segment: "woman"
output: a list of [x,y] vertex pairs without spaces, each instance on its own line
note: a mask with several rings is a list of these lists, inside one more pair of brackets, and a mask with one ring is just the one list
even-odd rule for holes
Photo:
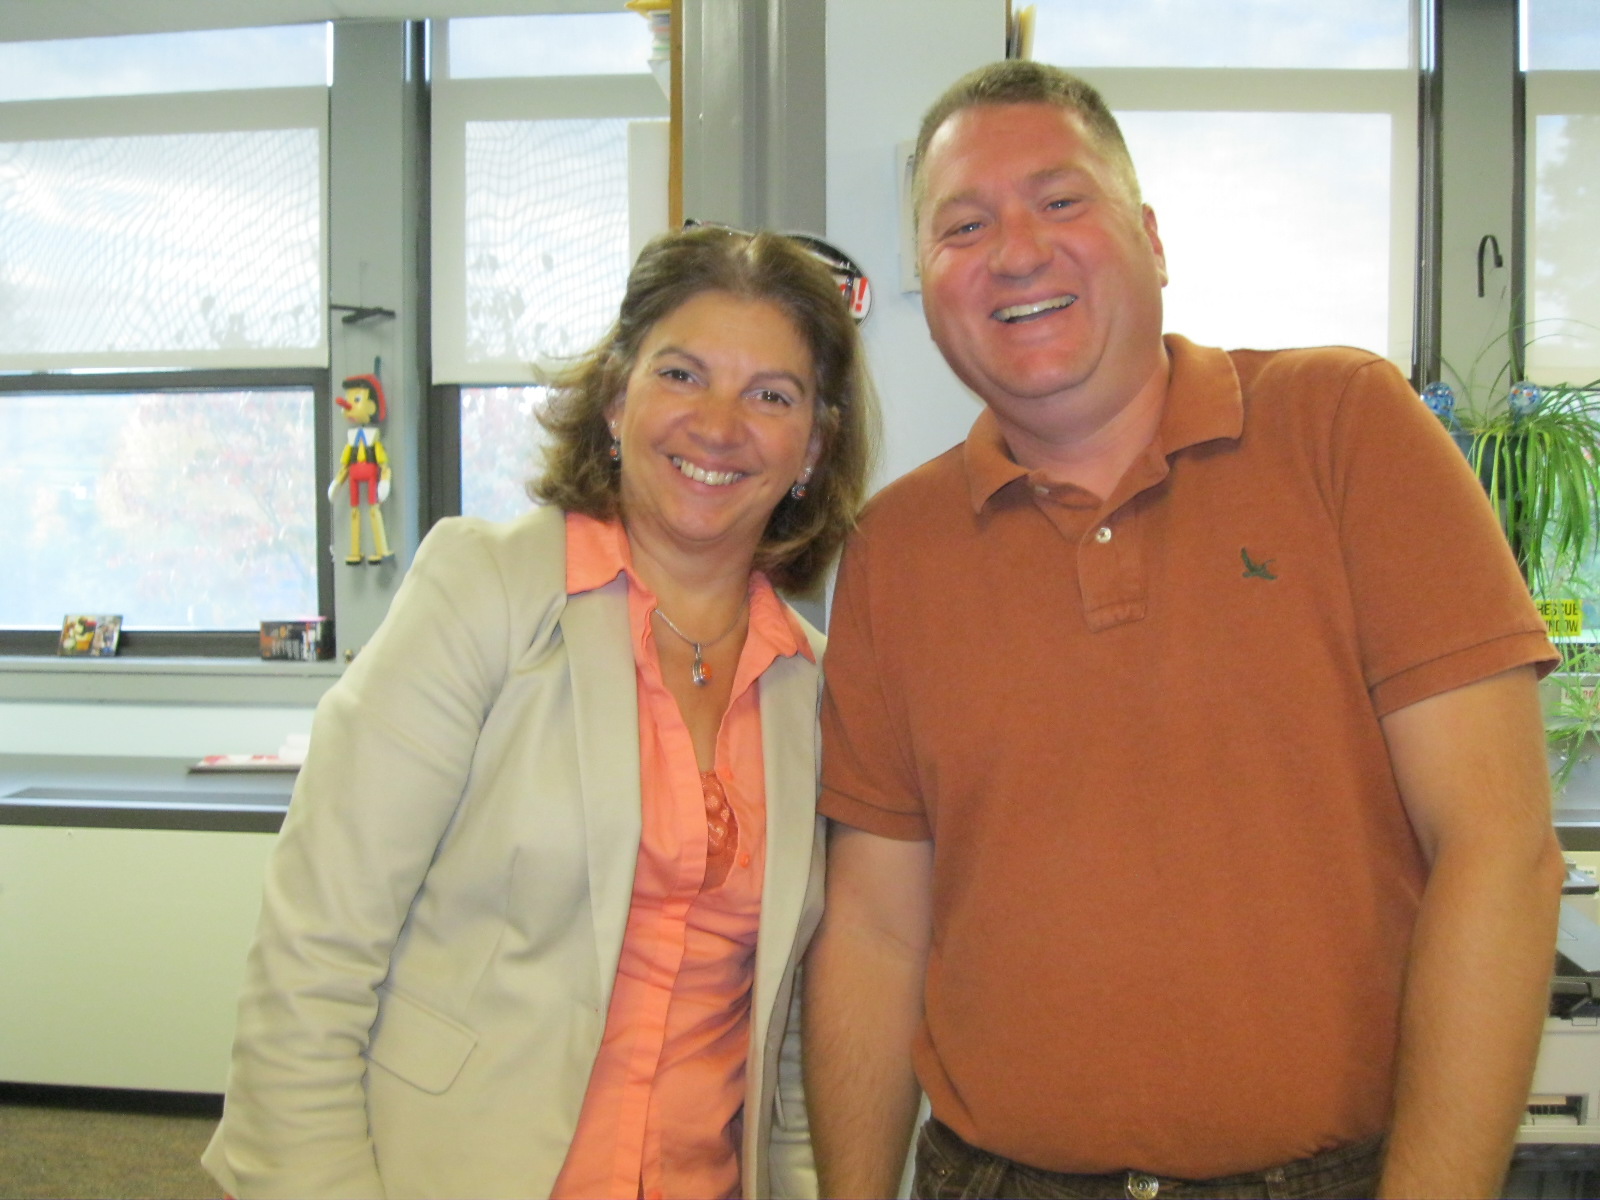
[[816,582],[848,530],[864,489],[873,404],[854,329],[829,273],[787,238],[704,228],[656,239],[638,259],[615,327],[551,399],[543,508],[505,525],[445,520],[426,538],[383,626],[318,708],[310,752],[268,873],[259,938],[250,958],[223,1121],[203,1161],[231,1195],[755,1195],[805,1190],[809,1155],[799,1094],[775,1095],[797,960],[818,915],[821,853],[813,810],[820,637],[775,597],[773,584],[800,591]]

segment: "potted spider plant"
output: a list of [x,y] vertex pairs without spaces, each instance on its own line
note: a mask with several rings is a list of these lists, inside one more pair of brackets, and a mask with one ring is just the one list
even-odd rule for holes
[[1546,742],[1552,763],[1552,791],[1559,795],[1578,766],[1594,757],[1600,744],[1600,698],[1595,689],[1600,676],[1600,648],[1592,644],[1580,644],[1572,648],[1564,648],[1562,667],[1546,679],[1544,695]]
[[1519,382],[1505,407],[1491,412],[1469,409],[1458,418],[1460,431],[1467,436],[1467,455],[1501,520],[1516,559],[1536,599],[1548,600],[1600,545],[1600,412],[1594,399],[1600,380],[1581,386],[1562,384],[1540,389]]
[[[1469,459],[1502,520],[1509,544],[1552,633],[1594,637],[1583,618],[1584,598],[1594,590],[1575,586],[1585,562],[1600,546],[1600,414],[1595,408],[1599,380],[1583,387],[1564,385],[1543,389],[1537,400],[1526,396],[1489,415],[1467,412],[1461,422]],[[1600,668],[1600,647],[1591,640],[1557,641],[1564,660],[1545,684],[1547,745],[1552,757],[1552,788],[1559,794],[1580,764],[1594,757],[1600,746],[1600,705],[1594,688]]]
[[[1562,383],[1540,387],[1523,381],[1523,341],[1514,325],[1484,352],[1465,377],[1450,368],[1467,401],[1455,408],[1448,390],[1433,384],[1424,394],[1430,406],[1456,437],[1500,517],[1514,556],[1552,631],[1560,640],[1563,665],[1546,683],[1546,721],[1554,788],[1559,792],[1579,764],[1595,756],[1600,740],[1600,700],[1595,691],[1600,668],[1600,644],[1582,628],[1583,593],[1598,594],[1581,579],[1588,560],[1600,549],[1600,379],[1583,384]],[[1481,362],[1503,342],[1509,351],[1491,379],[1482,383]]]
[[1526,381],[1525,359],[1531,327],[1513,322],[1478,355],[1465,374],[1444,363],[1457,388],[1438,382],[1424,389],[1423,397],[1460,443],[1500,517],[1515,557],[1536,600],[1553,600],[1600,545],[1600,381],[1539,386]]

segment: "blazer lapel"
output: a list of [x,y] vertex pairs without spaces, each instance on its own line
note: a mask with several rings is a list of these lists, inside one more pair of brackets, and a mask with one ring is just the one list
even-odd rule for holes
[[[753,1010],[759,1022],[764,1021],[790,959],[805,900],[815,834],[816,771],[817,668],[799,655],[776,662],[761,680],[761,711],[767,808],[766,875],[763,888]],[[758,1023],[757,1036],[764,1032]]]
[[590,897],[600,981],[600,1011],[607,1012],[626,927],[641,836],[640,776],[636,677],[628,621],[626,580],[621,576],[603,587],[569,598],[561,621],[570,667],[579,768],[585,815]]

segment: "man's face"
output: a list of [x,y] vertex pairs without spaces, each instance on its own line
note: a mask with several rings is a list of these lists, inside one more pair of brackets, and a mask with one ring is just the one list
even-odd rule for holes
[[1161,289],[1166,281],[1165,261],[1152,212],[1135,204],[1118,174],[1087,134],[1076,114],[1049,104],[975,106],[956,113],[934,135],[925,158],[925,195],[919,217],[919,246],[925,314],[933,338],[956,374],[1003,418],[1025,428],[1041,428],[1060,416],[1057,400],[1113,416],[1161,367]]

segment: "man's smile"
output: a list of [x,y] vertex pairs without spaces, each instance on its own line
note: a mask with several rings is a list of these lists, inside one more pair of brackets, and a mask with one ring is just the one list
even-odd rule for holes
[[993,318],[1006,323],[1015,323],[1029,320],[1047,313],[1067,308],[1077,301],[1077,296],[1070,293],[1033,302],[997,309],[991,314]]

